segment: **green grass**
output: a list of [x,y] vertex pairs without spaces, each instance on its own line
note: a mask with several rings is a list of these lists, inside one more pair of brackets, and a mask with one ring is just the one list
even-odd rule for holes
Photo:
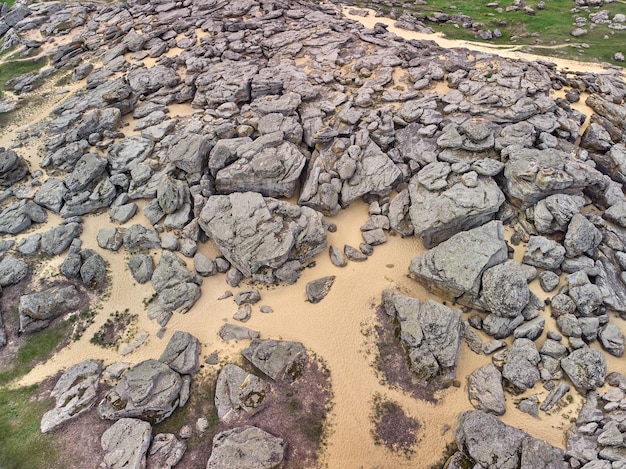
[[[531,52],[538,54],[592,62],[609,62],[616,63],[612,58],[614,53],[620,51],[626,54],[626,31],[611,30],[605,25],[598,25],[592,30],[589,21],[583,27],[588,31],[587,35],[576,38],[569,34],[574,28],[574,14],[570,11],[574,6],[573,0],[546,0],[546,10],[536,10],[536,1],[530,1],[526,4],[535,9],[536,13],[533,17],[523,11],[497,12],[495,8],[486,8],[487,0],[471,0],[460,2],[451,2],[447,0],[428,0],[428,4],[407,7],[406,11],[417,14],[430,15],[435,12],[445,13],[450,15],[461,14],[468,16],[476,23],[484,23],[483,30],[493,30],[498,27],[503,37],[485,41],[475,38],[474,31],[450,24],[439,24],[424,20],[425,24],[437,31],[443,32],[448,38],[453,39],[492,43],[498,45],[516,45],[529,46]],[[626,4],[618,2],[603,5],[600,9],[590,8],[589,13],[580,11],[579,16],[587,17],[592,13],[602,10],[609,10],[611,19],[617,13],[626,14]],[[500,7],[504,9],[513,2],[500,1]],[[553,48],[554,45],[566,45],[561,48]],[[368,6],[367,1],[359,3],[363,6]],[[583,43],[590,47],[582,47]],[[456,10],[450,7],[456,5]]]
[[14,60],[0,64],[0,90],[9,90],[6,86],[7,81],[16,76],[37,71],[47,64],[48,59],[44,58],[33,58],[35,59],[19,60]]
[[39,431],[40,420],[43,413],[53,407],[52,399],[31,401],[31,396],[37,391],[37,386],[10,389],[0,386],[0,463],[3,469],[21,469],[26,468],[41,469],[55,467],[57,456],[53,437],[49,435],[42,435]]
[[0,371],[0,386],[5,385],[11,381],[24,375],[31,369],[34,364],[47,358],[67,335],[67,324],[63,323],[58,326],[48,328],[44,330],[28,336],[21,348],[19,349],[12,368],[6,370]]

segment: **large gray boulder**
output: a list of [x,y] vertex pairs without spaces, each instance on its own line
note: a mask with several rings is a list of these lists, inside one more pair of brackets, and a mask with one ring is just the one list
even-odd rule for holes
[[564,245],[566,252],[566,256],[572,258],[590,251],[597,247],[602,240],[602,234],[584,215],[577,213],[572,217],[567,230],[564,241]]
[[514,203],[524,209],[529,207],[545,197],[558,193],[578,194],[586,187],[602,183],[602,174],[591,166],[573,158],[564,152],[554,149],[546,149],[524,148],[513,146],[503,151],[503,156],[508,156],[504,171],[503,190],[511,199]]
[[228,423],[235,420],[244,413],[251,416],[261,410],[263,402],[271,387],[267,382],[235,365],[228,364],[223,367],[218,376],[215,392],[215,405],[217,410],[218,418],[222,421]]
[[4,148],[0,148],[0,189],[10,188],[14,184],[22,180],[27,175],[29,171],[25,160],[12,150],[4,151]]
[[499,221],[492,221],[480,227],[456,234],[446,241],[420,255],[412,260],[409,269],[414,278],[436,293],[440,293],[445,297],[451,296],[461,302],[472,303],[479,295],[483,273],[488,268],[503,262],[507,259],[507,248],[505,243],[503,224]]
[[199,362],[200,344],[197,338],[187,332],[176,331],[172,336],[159,360],[169,366],[175,371],[182,374],[192,374],[198,372],[200,367]]
[[161,433],[154,436],[148,453],[147,466],[154,469],[170,469],[176,466],[182,458],[187,448],[186,442],[179,440],[173,433]]
[[49,178],[44,181],[39,190],[35,194],[33,201],[41,206],[46,208],[58,214],[60,212],[65,201],[65,197],[68,192],[68,190],[63,181],[55,178]]
[[45,210],[35,203],[27,200],[24,200],[10,205],[0,212],[0,234],[18,234],[30,227],[32,223],[42,223],[46,221],[47,217]]
[[75,418],[91,409],[95,405],[102,366],[100,361],[86,360],[67,369],[57,382],[50,394],[56,400],[54,408],[43,415],[40,426],[41,433],[47,433],[54,430],[67,421]]
[[558,232],[565,232],[571,219],[586,203],[584,197],[578,195],[558,194],[554,194],[543,199],[536,203],[533,210],[533,218],[535,227],[539,234],[543,235]]
[[559,268],[565,257],[566,249],[555,241],[542,236],[531,236],[527,244],[523,257],[523,263],[536,267],[552,270]]
[[180,81],[180,77],[174,68],[161,65],[156,65],[151,67],[142,67],[132,70],[128,75],[128,82],[132,90],[139,95],[149,94],[163,88],[172,87],[176,86]]
[[302,263],[326,248],[326,236],[321,214],[307,207],[298,207],[285,202],[270,198],[263,198],[260,194],[251,192],[211,196],[202,210],[198,221],[200,226],[216,244],[225,258],[247,277],[264,268],[277,269],[290,260],[296,260]]
[[492,364],[488,364],[472,372],[468,379],[468,390],[470,402],[476,409],[502,416],[506,410],[506,406],[505,397],[502,385],[502,376],[499,370]]
[[20,317],[20,332],[25,333],[30,333],[38,331],[48,326],[53,319],[73,311],[80,305],[80,297],[75,287],[72,285],[68,286],[57,286],[49,288],[45,290],[21,296],[19,301],[18,310]]
[[448,163],[431,163],[417,174],[410,182],[409,189],[411,204],[409,213],[415,232],[421,239],[425,247],[430,248],[448,239],[455,234],[482,225],[491,219],[504,201],[504,196],[498,186],[493,179],[481,177],[477,179],[476,184],[471,187],[461,182],[448,186],[444,176],[443,181],[445,185],[443,191],[437,191],[435,186],[431,189],[425,185],[426,181],[420,180],[420,175],[433,165],[444,164]]
[[601,351],[584,347],[573,351],[566,357],[561,360],[561,366],[576,388],[584,392],[589,390],[593,390],[603,385],[607,369],[606,361]]
[[302,343],[270,339],[253,339],[249,347],[245,349],[241,352],[244,357],[258,369],[274,380],[285,380],[292,381],[298,378],[301,374],[305,366],[308,359],[307,353]]
[[128,267],[133,277],[138,283],[143,284],[149,281],[152,277],[154,269],[154,265],[152,257],[146,254],[140,253],[131,256],[128,262]]
[[388,313],[396,318],[400,327],[400,338],[408,354],[411,370],[417,374],[419,378],[429,382],[440,376],[444,379],[453,379],[455,375],[463,328],[462,315],[459,310],[449,308],[432,300],[426,302],[416,299],[399,295],[393,295],[386,303]]
[[252,150],[248,147],[254,147],[257,141],[267,139],[275,134],[265,135],[250,143],[239,147],[237,153],[239,159],[228,166],[218,171],[215,177],[215,185],[218,192],[223,194],[242,191],[253,191],[269,197],[284,197],[289,198],[293,195],[301,173],[304,167],[306,160],[304,156],[293,143],[282,141],[282,132],[277,132],[279,135],[276,142],[272,141],[272,145],[265,146],[259,144],[259,150],[252,152],[251,156],[246,158],[243,155]]
[[26,277],[31,272],[28,264],[21,260],[9,255],[5,255],[0,261],[0,287],[3,287],[16,284]]
[[107,469],[142,469],[146,467],[146,453],[150,444],[152,429],[149,423],[141,420],[130,418],[123,418],[116,422],[104,432],[101,438],[101,444],[102,448],[105,453],[103,463],[103,467]]
[[104,174],[107,164],[107,160],[96,153],[86,153],[77,161],[73,171],[64,178],[64,184],[71,192],[79,192],[87,189]]
[[525,338],[519,338],[514,341],[512,346],[507,352],[506,361],[502,370],[502,376],[515,387],[521,391],[532,388],[540,378],[540,373],[538,369],[538,365],[541,359],[538,351],[533,341]]
[[219,433],[214,437],[211,455],[207,463],[206,469],[278,469],[282,467],[287,447],[287,442],[256,427],[248,426],[239,427]]
[[312,303],[318,303],[329,293],[332,286],[335,280],[336,276],[326,276],[321,278],[313,280],[307,283],[305,288],[307,296],[307,300]]
[[125,230],[123,238],[123,244],[125,248],[129,250],[150,249],[158,248],[162,245],[157,231],[153,229],[145,227],[139,224],[134,224]]
[[129,417],[142,419],[154,424],[158,423],[169,417],[179,404],[181,391],[183,387],[183,381],[180,375],[165,364],[157,360],[149,359],[134,366],[125,373],[115,387],[108,392],[98,405],[98,412],[101,418],[112,420]]
[[137,136],[130,136],[122,139],[118,142],[111,145],[108,150],[107,159],[111,168],[112,174],[129,171],[133,170],[151,154],[154,148],[154,143],[147,139]]
[[486,304],[487,309],[498,316],[507,317],[515,317],[521,314],[522,310],[526,307],[530,299],[530,291],[528,287],[526,275],[521,266],[515,261],[508,261],[486,269],[482,277],[482,297]]
[[168,155],[169,161],[178,168],[188,173],[200,173],[204,168],[208,160],[209,153],[212,147],[210,140],[205,136],[194,134],[188,134],[170,149],[169,148]]
[[73,240],[79,236],[82,230],[82,225],[78,223],[72,222],[70,223],[64,224],[51,229],[42,234],[41,241],[41,250],[46,254],[52,256],[60,254],[69,247]]
[[471,462],[470,464],[476,464],[489,469],[528,469],[540,467],[548,469],[566,469],[563,451],[540,440],[535,439],[521,430],[502,423],[496,416],[480,411],[466,411],[459,416],[455,432],[455,436],[458,447]]

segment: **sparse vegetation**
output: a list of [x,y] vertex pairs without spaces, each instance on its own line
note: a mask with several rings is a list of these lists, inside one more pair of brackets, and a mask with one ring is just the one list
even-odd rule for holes
[[404,454],[408,459],[414,452],[414,447],[417,442],[417,433],[420,427],[419,421],[407,415],[399,404],[379,394],[375,394],[373,399],[372,406],[371,420],[373,425],[372,434],[376,445],[383,445],[393,452]]
[[138,314],[131,314],[127,308],[124,312],[115,311],[97,331],[90,340],[91,343],[106,348],[111,348],[116,346],[122,341],[124,337],[130,335],[131,333],[130,327],[135,324],[138,318]]

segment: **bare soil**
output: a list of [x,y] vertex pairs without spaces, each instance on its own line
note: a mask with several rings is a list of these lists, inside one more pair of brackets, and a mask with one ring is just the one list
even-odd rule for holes
[[380,395],[376,395],[374,399],[373,406],[372,418],[374,426],[372,431],[375,443],[383,445],[392,451],[402,453],[409,458],[414,453],[413,448],[418,440],[418,432],[420,428],[420,423],[414,418],[407,415],[398,403],[387,399]]

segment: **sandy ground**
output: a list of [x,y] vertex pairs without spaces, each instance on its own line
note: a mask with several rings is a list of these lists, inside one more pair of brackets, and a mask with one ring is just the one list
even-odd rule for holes
[[[475,369],[490,362],[490,357],[475,354],[463,343],[456,376],[461,385],[438,392],[438,404],[417,400],[380,382],[373,364],[374,340],[364,334],[375,322],[375,309],[385,288],[392,288],[405,295],[427,299],[431,296],[407,275],[410,260],[424,250],[418,239],[391,236],[386,244],[375,248],[375,253],[364,263],[350,263],[344,269],[331,265],[327,251],[317,256],[315,267],[306,269],[297,284],[290,286],[257,286],[263,295],[260,304],[270,305],[275,312],[262,315],[257,305],[249,322],[244,326],[260,331],[261,337],[300,341],[325,361],[331,373],[334,401],[328,449],[323,457],[329,468],[377,468],[426,467],[439,461],[447,443],[453,440],[453,430],[458,413],[472,408],[467,396],[467,376]],[[114,253],[100,249],[96,242],[96,234],[101,227],[110,225],[108,213],[84,217],[83,246],[97,250],[110,264],[112,283],[109,295],[100,299],[94,323],[81,338],[32,370],[19,384],[36,383],[81,360],[88,358],[102,359],[106,365],[119,361],[137,362],[160,355],[174,331],[185,330],[196,336],[202,344],[201,360],[216,350],[222,365],[247,345],[247,341],[223,343],[216,333],[225,322],[236,322],[231,319],[237,308],[232,298],[217,300],[227,290],[236,291],[251,287],[242,283],[239,289],[228,288],[223,275],[205,278],[201,298],[187,314],[173,316],[162,339],[155,336],[160,326],[146,317],[143,301],[153,295],[151,285],[137,285],[125,267],[129,255],[122,251]],[[411,460],[374,445],[370,415],[373,396],[378,393],[399,403],[407,414],[421,422],[418,444]],[[122,357],[116,350],[99,348],[88,341],[113,312],[127,309],[139,315],[135,333],[148,333],[146,342],[129,355]],[[518,411],[511,396],[507,395],[507,411],[502,420],[562,448],[569,417],[575,416],[580,402],[579,396],[571,405],[538,420]],[[359,228],[367,219],[367,205],[360,201],[331,219],[338,226],[337,233],[329,233],[329,244],[358,246],[362,240]],[[307,282],[326,275],[336,275],[337,279],[328,296],[318,304],[307,303],[304,289]],[[62,97],[52,94],[32,111],[25,121],[33,123],[47,114]],[[419,35],[390,27],[393,31],[406,37],[435,40],[445,47],[474,47],[466,43],[457,43],[432,35]],[[39,142],[17,149],[18,153],[31,161],[31,170],[37,170]],[[602,71],[593,65],[556,60],[559,66],[591,71]],[[48,223],[14,238],[19,239],[59,224],[58,217],[51,216]],[[608,356],[609,370],[626,373],[624,361]],[[40,267],[39,275],[51,275],[62,260],[61,256],[50,265]],[[213,257],[219,254],[211,242],[201,245],[199,251]],[[189,115],[190,106],[177,106],[170,109],[172,115]],[[4,132],[0,137],[0,146],[10,146],[13,132]],[[124,226],[136,223],[150,225],[140,212]],[[548,392],[537,386],[522,397],[537,393],[542,401]],[[515,58],[531,58],[512,51],[503,52],[485,48],[485,51],[502,53]],[[353,17],[370,26],[385,19]],[[523,245],[516,250],[516,257],[521,258]],[[531,288],[542,295],[535,281]],[[547,316],[547,325],[555,326],[553,321]],[[582,103],[579,109],[590,115]],[[484,343],[491,339],[482,335]]]

